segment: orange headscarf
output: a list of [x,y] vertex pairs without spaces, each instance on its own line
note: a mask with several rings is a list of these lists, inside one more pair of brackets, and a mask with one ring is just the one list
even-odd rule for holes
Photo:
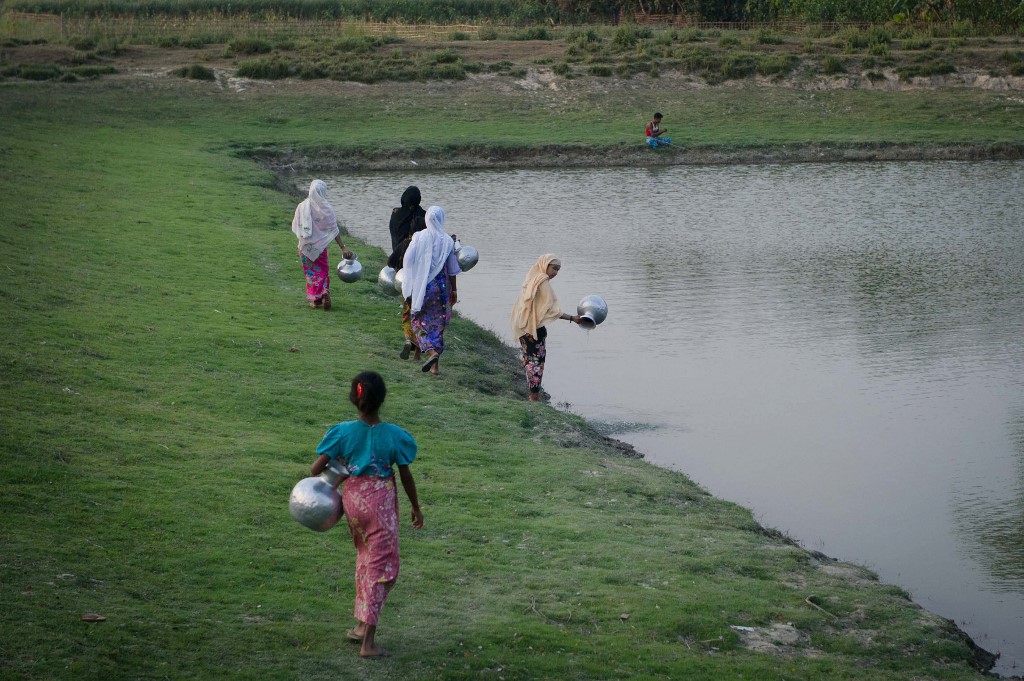
[[545,254],[539,258],[529,270],[513,307],[510,321],[513,335],[516,340],[527,334],[536,339],[538,328],[560,317],[562,312],[551,286],[547,271],[550,264],[561,264],[553,254]]

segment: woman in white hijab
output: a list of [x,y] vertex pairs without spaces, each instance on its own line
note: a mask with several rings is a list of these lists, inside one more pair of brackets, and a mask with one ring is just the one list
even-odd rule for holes
[[427,210],[425,218],[426,228],[414,234],[404,256],[402,294],[409,304],[411,312],[411,320],[417,346],[429,356],[421,367],[422,371],[437,375],[439,358],[444,349],[444,332],[451,318],[451,306],[457,303],[456,275],[462,272],[455,254],[453,238],[443,230],[446,214],[440,206],[432,206]]
[[322,180],[316,179],[311,182],[308,197],[297,206],[292,223],[292,231],[297,236],[300,255],[307,284],[306,293],[309,305],[314,308],[322,306],[325,311],[332,309],[329,291],[329,276],[330,268],[327,249],[331,241],[335,241],[340,247],[345,258],[351,258],[352,254],[342,241],[335,213],[327,198],[327,185]]
[[553,254],[545,254],[536,261],[527,274],[513,308],[510,321],[513,335],[520,344],[522,352],[522,362],[527,376],[530,401],[540,401],[541,384],[546,356],[546,323],[559,319],[579,323],[581,317],[563,313],[549,282],[560,272],[561,263]]

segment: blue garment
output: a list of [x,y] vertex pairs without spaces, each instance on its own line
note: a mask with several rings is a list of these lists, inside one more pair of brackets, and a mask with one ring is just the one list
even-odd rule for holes
[[347,467],[353,476],[371,476],[381,478],[388,478],[394,476],[393,465],[410,465],[416,457],[418,447],[416,442],[410,434],[398,426],[384,422],[371,426],[359,419],[336,424],[328,430],[316,450],[317,455],[325,454],[332,459],[340,459]]
[[664,137],[646,137],[647,143],[651,148],[656,148],[660,146],[667,146],[671,144],[671,139]]

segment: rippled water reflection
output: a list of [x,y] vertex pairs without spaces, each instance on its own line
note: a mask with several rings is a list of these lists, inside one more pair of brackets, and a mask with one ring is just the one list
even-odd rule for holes
[[511,342],[506,318],[528,266],[544,251],[559,254],[564,268],[553,285],[565,309],[592,292],[606,297],[609,320],[590,334],[564,323],[552,326],[545,386],[556,402],[595,420],[620,425],[619,435],[660,465],[681,469],[714,493],[751,507],[765,524],[784,530],[814,549],[872,566],[884,579],[909,589],[919,603],[960,623],[985,648],[1003,653],[998,671],[1019,673],[1024,661],[1024,163],[905,163],[543,171],[382,173],[328,177],[335,206],[354,234],[384,246],[389,212],[408,183],[420,186],[426,204],[444,205],[451,230],[481,251],[481,263],[460,282],[461,311]]

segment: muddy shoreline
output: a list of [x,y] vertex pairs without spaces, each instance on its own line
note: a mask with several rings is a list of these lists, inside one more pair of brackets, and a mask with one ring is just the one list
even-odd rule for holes
[[678,146],[653,150],[641,144],[619,145],[603,147],[552,145],[525,147],[478,145],[435,147],[426,146],[378,151],[374,150],[319,147],[313,149],[266,147],[239,150],[240,155],[250,158],[278,174],[284,175],[322,171],[382,171],[418,169],[443,170],[481,169],[641,167],[693,165],[812,163],[902,161],[968,161],[1024,159],[1024,143],[905,144],[895,143],[807,143],[740,147],[710,146]]

